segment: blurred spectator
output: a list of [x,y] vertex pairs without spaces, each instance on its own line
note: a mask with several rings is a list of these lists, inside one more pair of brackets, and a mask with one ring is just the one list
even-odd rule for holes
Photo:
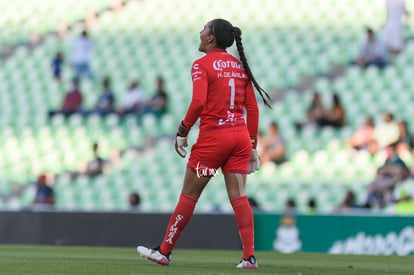
[[301,122],[295,123],[295,126],[298,131],[307,125],[316,125],[320,127],[329,126],[339,128],[345,125],[345,111],[340,99],[339,95],[335,93],[332,94],[332,108],[328,109],[324,107],[319,93],[315,92],[312,99],[311,103],[307,111],[305,120]]
[[319,127],[329,126],[337,128],[343,127],[345,124],[345,111],[338,94],[334,93],[333,95],[332,93],[332,107],[329,109],[325,109],[320,117],[316,119],[316,122]]
[[343,199],[338,208],[338,211],[344,212],[349,211],[353,209],[360,208],[360,207],[357,203],[356,197],[355,193],[351,190],[347,190],[345,194]]
[[383,122],[376,125],[374,131],[375,139],[377,143],[378,149],[381,150],[387,146],[393,143],[397,142],[400,134],[398,133],[400,132],[398,124],[394,119],[394,115],[391,113],[385,113]]
[[54,111],[49,111],[49,117],[51,117],[56,114],[62,114],[67,118],[71,115],[75,113],[80,113],[83,100],[83,97],[81,92],[79,88],[79,84],[77,80],[75,78],[72,82],[72,86],[68,92],[66,94],[63,100],[60,110]]
[[312,98],[311,103],[307,110],[306,114],[306,118],[303,121],[295,123],[295,126],[296,130],[301,130],[304,126],[311,125],[316,125],[316,121],[320,118],[321,118],[324,112],[324,107],[319,93],[318,92],[314,92]]
[[370,28],[366,28],[366,40],[361,47],[359,55],[354,63],[364,68],[372,65],[381,68],[385,67],[388,63],[388,53],[385,45],[381,38],[375,34],[374,30]]
[[92,152],[93,156],[91,160],[85,163],[80,165],[78,171],[73,171],[69,172],[69,174],[72,178],[73,179],[80,175],[85,175],[90,177],[94,177],[103,174],[107,169],[110,163],[110,161],[101,157],[99,153],[99,147],[98,143],[93,143],[92,148]]
[[394,213],[396,214],[413,215],[414,213],[414,182],[413,177],[409,179],[405,180],[397,184],[393,193]]
[[141,114],[144,110],[144,104],[145,106],[144,97],[144,93],[142,89],[141,90],[140,85],[138,81],[132,81],[130,84],[128,92],[124,95],[119,112],[117,113],[121,116],[123,116],[129,114]]
[[288,198],[285,204],[285,206],[284,213],[287,214],[296,214],[297,211],[296,204],[295,200],[292,198]]
[[258,203],[255,198],[251,197],[248,197],[248,201],[253,211],[259,211],[260,209],[260,207]]
[[75,78],[80,80],[83,75],[86,75],[89,79],[93,79],[93,74],[89,64],[91,52],[93,48],[93,42],[89,37],[88,33],[85,29],[81,34],[81,35],[76,38],[72,46],[70,57],[71,62],[75,70]]
[[151,99],[147,104],[147,106],[146,111],[154,114],[158,117],[160,117],[167,112],[168,106],[168,96],[165,90],[165,86],[164,79],[160,76],[158,76],[156,82],[156,89],[155,93]]
[[87,164],[86,167],[85,174],[89,176],[94,176],[101,175],[104,171],[108,161],[100,156],[98,143],[94,143],[92,147],[93,157]]
[[35,210],[46,210],[53,209],[55,201],[54,191],[53,191],[52,187],[48,185],[48,178],[46,174],[41,174],[38,178],[36,182],[36,191],[34,199],[32,205],[32,209]]
[[397,183],[406,179],[410,176],[410,172],[408,168],[402,159],[398,155],[396,149],[397,144],[393,143],[386,147],[386,151],[387,156],[384,164],[377,170],[377,174],[375,178],[372,183],[368,186],[367,193],[367,204],[374,206],[384,207],[388,201],[390,202],[392,191],[393,193],[394,188]]
[[56,80],[60,83],[62,79],[62,73],[64,61],[62,52],[57,52],[52,60],[51,64],[52,74],[55,80]]
[[271,122],[268,126],[266,135],[258,142],[261,143],[260,148],[261,152],[260,153],[260,158],[262,163],[272,162],[277,165],[282,163],[286,161],[286,150],[284,141],[281,135],[280,135],[278,126],[276,122]]
[[409,16],[410,14],[406,7],[405,0],[386,0],[386,20],[384,28],[384,39],[387,47],[391,55],[395,55],[401,52],[403,48],[404,40],[404,15]]
[[312,215],[316,214],[318,210],[317,208],[317,204],[315,199],[314,198],[310,198],[307,203],[307,209],[306,214],[311,215]]
[[377,152],[377,148],[375,139],[374,130],[375,125],[374,121],[372,117],[366,117],[363,125],[358,129],[356,131],[346,142],[346,145],[356,150],[366,150],[372,154],[374,154]]
[[139,208],[141,203],[141,199],[140,195],[136,192],[133,192],[129,194],[129,210],[135,211],[140,209]]
[[401,153],[406,151],[411,153],[414,147],[414,137],[410,130],[409,130],[407,122],[404,120],[402,120],[398,122],[399,131],[398,144],[398,149],[397,147],[398,152],[402,152]]
[[111,87],[111,83],[109,77],[105,77],[102,81],[102,92],[100,96],[98,97],[94,110],[91,112],[103,116],[113,113],[115,110],[115,96],[113,92]]
[[256,148],[259,155],[260,157],[263,153],[263,148],[262,144],[264,141],[264,134],[262,130],[260,129],[258,130],[257,141],[257,148]]

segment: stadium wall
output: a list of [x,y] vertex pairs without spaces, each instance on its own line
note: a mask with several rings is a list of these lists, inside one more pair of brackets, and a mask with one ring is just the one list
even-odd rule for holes
[[[100,213],[58,212],[42,212],[20,211],[18,212],[0,212],[0,243],[5,244],[65,245],[134,247],[139,244],[151,246],[156,246],[161,242],[170,214],[148,214],[132,212],[112,213],[104,212]],[[195,214],[177,244],[177,248],[222,249],[228,249],[232,250],[241,248],[236,222],[233,215]]]
[[305,252],[317,252],[335,254],[358,254],[381,255],[407,255],[414,254],[414,216],[395,216],[357,215],[283,215],[264,213],[257,213],[255,216],[255,223],[256,241],[255,246],[257,250],[277,251],[282,253]]
[[[410,216],[338,215],[285,215],[266,213],[255,213],[255,246],[257,250],[285,253],[304,252],[316,252],[338,254],[378,254],[387,255],[391,254],[402,255],[414,254],[414,217]],[[170,214],[153,214],[130,212],[118,212],[114,213],[102,212],[44,212],[18,211],[16,212],[0,212],[0,244],[66,245],[134,247],[139,244],[150,246],[155,246],[159,244],[163,236]],[[177,244],[177,248],[192,249],[220,249],[233,250],[241,248],[238,232],[234,216],[230,214],[195,214]]]

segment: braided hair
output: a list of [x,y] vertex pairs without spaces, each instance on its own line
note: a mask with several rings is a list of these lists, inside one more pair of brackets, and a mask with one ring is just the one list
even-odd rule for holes
[[236,45],[240,59],[247,74],[249,78],[252,82],[254,86],[259,93],[264,103],[267,107],[271,108],[270,103],[271,100],[268,94],[259,84],[256,80],[249,66],[244,50],[241,37],[242,32],[239,27],[234,26],[226,20],[222,19],[215,19],[211,21],[211,33],[215,38],[217,47],[220,48],[225,49],[229,47],[236,41]]

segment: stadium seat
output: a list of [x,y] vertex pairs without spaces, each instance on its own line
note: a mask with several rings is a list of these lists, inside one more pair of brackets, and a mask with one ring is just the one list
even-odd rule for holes
[[[177,124],[184,116],[183,107],[191,101],[191,85],[190,66],[194,59],[203,56],[197,50],[199,39],[196,34],[206,21],[219,15],[229,18],[242,28],[246,52],[252,69],[258,81],[266,90],[283,89],[280,99],[272,103],[273,110],[261,110],[260,130],[265,130],[269,121],[277,121],[286,142],[289,161],[281,166],[263,165],[262,170],[248,177],[256,184],[260,185],[261,191],[251,190],[263,202],[264,208],[270,211],[282,209],[285,198],[297,192],[299,200],[305,200],[312,195],[316,196],[323,210],[338,202],[338,197],[328,192],[340,185],[359,188],[369,181],[376,167],[383,162],[382,156],[370,160],[366,154],[347,155],[341,142],[352,134],[366,115],[379,116],[393,101],[397,116],[411,121],[413,112],[406,103],[412,101],[414,52],[413,42],[408,42],[402,54],[384,72],[373,68],[362,70],[355,66],[347,67],[343,75],[333,80],[325,77],[333,64],[346,65],[357,53],[361,35],[361,26],[369,25],[379,28],[384,18],[380,1],[373,0],[325,1],[283,1],[265,0],[258,6],[256,2],[245,0],[237,4],[246,7],[242,13],[232,8],[235,1],[225,0],[211,8],[208,3],[193,1],[129,1],[116,13],[107,12],[96,18],[91,33],[95,43],[91,64],[97,76],[110,75],[117,98],[123,94],[130,79],[137,78],[141,81],[148,100],[154,91],[153,81],[157,75],[165,76],[169,98],[169,113],[158,120],[151,114],[144,115],[141,120],[131,116],[120,119],[114,115],[104,118],[94,115],[86,117],[75,115],[66,120],[60,114],[48,120],[47,111],[60,106],[63,94],[70,83],[72,72],[68,62],[65,68],[61,85],[50,79],[49,59],[59,49],[68,57],[72,40],[79,32],[81,25],[70,29],[66,36],[58,37],[49,34],[33,50],[21,45],[29,40],[32,34],[41,35],[57,29],[64,23],[76,22],[91,11],[98,13],[110,7],[113,1],[87,1],[61,0],[58,6],[52,1],[24,3],[20,0],[4,4],[4,16],[0,21],[0,27],[8,26],[0,36],[0,46],[19,45],[8,59],[1,64],[0,81],[0,97],[0,152],[0,169],[5,180],[0,185],[0,193],[10,194],[11,182],[17,180],[23,184],[44,170],[59,174],[66,170],[76,169],[80,163],[90,158],[90,145],[97,140],[102,146],[102,153],[109,156],[113,150],[124,152],[133,147],[139,154],[127,153],[122,156],[120,163],[105,175],[94,180],[81,178],[70,184],[68,180],[59,179],[55,186],[58,194],[57,206],[70,210],[117,210],[126,208],[124,199],[128,191],[137,188],[144,195],[142,208],[146,211],[169,211],[175,204],[181,185],[185,161],[176,156],[172,146]],[[323,95],[324,102],[329,103],[332,92],[339,92],[344,103],[348,122],[346,127],[340,130],[307,128],[300,134],[292,126],[304,117],[312,88]],[[200,211],[229,211],[229,203],[222,195],[208,190],[206,201],[200,201]],[[95,103],[100,84],[83,80],[81,85],[84,96],[84,107],[89,110]],[[2,203],[6,207],[17,208],[27,203],[32,191],[28,185],[21,198]],[[305,91],[295,90],[304,76],[314,77],[314,85]],[[190,133],[189,141],[194,142],[199,130],[195,126]],[[153,188],[165,189],[158,198]],[[87,189],[83,195],[80,186]],[[233,46],[230,51],[238,54]]]

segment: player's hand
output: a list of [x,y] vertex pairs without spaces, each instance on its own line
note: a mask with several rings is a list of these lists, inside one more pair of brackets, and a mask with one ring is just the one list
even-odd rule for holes
[[187,138],[188,137],[182,137],[177,135],[176,137],[175,146],[176,152],[183,158],[185,158],[187,153],[186,149],[184,148],[188,147]]
[[252,149],[252,151],[248,167],[248,172],[249,174],[254,172],[258,170],[259,170],[260,166],[260,159],[258,153],[256,149]]
[[181,122],[178,128],[176,137],[175,146],[176,152],[183,158],[186,156],[187,152],[184,148],[188,147],[187,138],[188,133],[190,129],[189,127],[185,126],[183,122]]

